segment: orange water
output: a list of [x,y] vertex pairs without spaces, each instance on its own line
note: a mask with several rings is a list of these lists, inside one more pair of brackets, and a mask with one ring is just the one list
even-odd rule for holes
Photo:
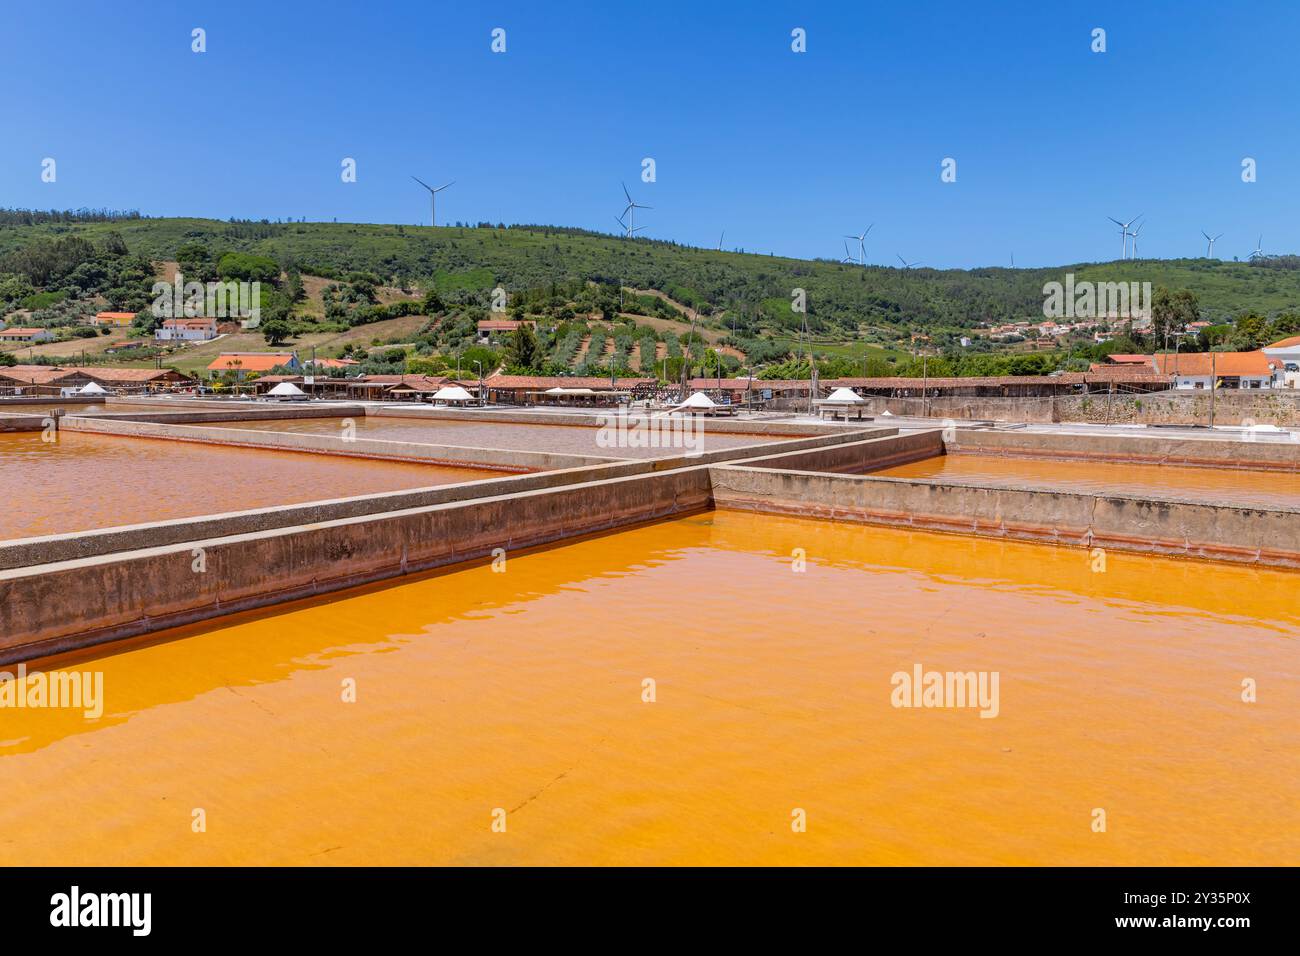
[[961,453],[936,457],[871,473],[875,476],[952,480],[983,485],[1033,484],[1071,492],[1172,497],[1212,501],[1216,503],[1300,509],[1300,473],[1063,460]]
[[0,539],[7,539],[86,530],[128,524],[500,477],[503,472],[408,463],[61,431],[56,442],[43,442],[41,432],[0,433]]
[[[103,670],[107,707],[98,723],[66,711],[0,710],[0,864],[1288,864],[1300,856],[1300,767],[1295,726],[1300,694],[1297,575],[1117,553],[1095,574],[1085,551],[719,511],[508,559],[504,574],[485,566],[171,633],[176,640],[63,666]],[[1001,713],[985,720],[970,710],[894,709],[890,675],[918,664],[934,670],[998,670]],[[1239,700],[1244,677],[1258,681],[1258,703]],[[1106,810],[1107,832],[1091,831],[1093,808]],[[791,831],[794,809],[807,811],[807,833]],[[655,703],[642,702],[642,679],[657,681]],[[793,549],[805,549],[807,571],[792,572]],[[491,832],[493,809],[505,810],[506,832]],[[206,833],[191,832],[194,809],[206,812]],[[356,681],[357,702],[340,700],[346,680]]]
[[[419,420],[377,416],[349,418],[356,426],[356,437],[437,444],[506,449],[615,458],[642,458],[671,456],[684,453],[681,447],[646,448],[628,447],[603,447],[598,443],[599,427],[435,419]],[[214,423],[217,427],[339,435],[343,419],[306,419],[300,420]],[[784,440],[791,436],[724,433],[711,430],[706,422],[700,420],[702,452],[739,447]],[[663,433],[663,441],[672,441],[672,431]]]

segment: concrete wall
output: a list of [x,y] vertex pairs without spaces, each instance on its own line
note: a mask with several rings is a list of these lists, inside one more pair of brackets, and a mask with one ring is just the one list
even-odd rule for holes
[[62,425],[65,430],[207,443],[302,452],[323,453],[355,457],[411,461],[454,466],[478,466],[508,471],[542,470],[579,467],[607,462],[610,458],[430,444],[361,438],[346,440],[341,436],[229,429],[95,417],[66,418]]
[[[486,558],[498,547],[513,552],[566,539],[707,509],[710,500],[708,468],[698,467],[566,486],[244,534],[0,572],[0,664],[42,656],[406,574]],[[206,570],[194,570],[196,549],[201,549]]]
[[1300,510],[1220,506],[1175,499],[1152,499],[1117,495],[1098,496],[1036,489],[989,488],[946,482],[773,471],[739,466],[718,466],[711,469],[715,507],[1068,545],[1177,555],[1292,568],[1300,567]]
[[0,541],[0,569],[14,569],[193,541],[376,514],[483,497],[491,497],[601,479],[651,473],[655,468],[651,461],[592,466],[472,481],[463,483],[199,516],[69,533]]
[[1229,468],[1245,468],[1293,472],[1300,471],[1300,441],[1254,441],[1217,438],[1173,438],[1150,433],[1139,435],[1104,435],[1040,433],[1020,431],[975,430],[959,429],[944,443],[948,453],[977,453],[982,454]]
[[[1208,425],[1210,400],[1209,393],[1170,391],[1144,394],[1098,394],[1035,398],[989,398],[969,397],[891,398],[868,396],[870,414],[879,415],[887,410],[895,415],[922,415],[959,420],[982,419],[1011,422],[1040,423],[1067,422],[1106,424],[1167,424]],[[1215,396],[1215,424],[1241,424],[1249,419],[1256,424],[1300,426],[1300,390],[1237,391],[1220,389]]]
[[178,406],[145,409],[124,409],[114,404],[105,411],[96,413],[95,418],[102,420],[171,424],[196,424],[216,422],[258,421],[277,420],[281,421],[326,418],[365,418],[366,410],[362,405],[336,405],[332,406],[312,405],[256,406],[188,409]]
[[32,415],[0,414],[0,432],[23,432],[40,431],[44,429],[47,415]]
[[942,431],[936,430],[880,437],[805,450],[778,453],[744,460],[745,467],[855,474],[886,468],[932,457],[943,453]]
[[[366,414],[378,417],[455,420],[459,422],[476,421],[537,425],[557,425],[595,427],[616,419],[617,409],[563,412],[536,412],[489,409],[459,409],[421,405],[411,407],[369,406]],[[831,433],[835,426],[812,423],[713,417],[702,417],[698,419],[706,432],[750,434],[757,436],[811,436]],[[647,418],[643,411],[628,414],[630,418]]]

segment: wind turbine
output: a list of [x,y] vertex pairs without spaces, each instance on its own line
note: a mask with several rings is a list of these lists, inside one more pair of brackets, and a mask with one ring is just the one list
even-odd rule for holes
[[1122,222],[1112,217],[1106,217],[1121,228],[1122,242],[1122,250],[1121,259],[1127,258],[1127,240],[1129,235],[1128,228],[1140,219],[1141,215],[1127,222]]
[[840,260],[840,264],[853,264],[855,260],[853,258],[846,241],[844,244],[846,255],[844,259]]
[[627,201],[627,204],[624,210],[625,215],[631,212],[627,234],[629,238],[638,230],[635,226],[635,210],[639,208],[644,209],[649,209],[654,208],[649,206],[635,203],[631,198],[626,188],[625,184],[621,184]]
[[1248,260],[1252,261],[1258,258],[1264,257],[1264,253],[1262,249],[1262,233],[1258,239],[1256,249],[1250,253],[1248,257]]
[[725,236],[725,230],[723,230],[720,235],[717,246],[717,251],[720,251],[723,239]]
[[874,226],[874,222],[861,235],[846,235],[842,238],[849,239],[854,239],[859,243],[860,256],[859,261],[861,265],[865,266],[865,238]]
[[1213,246],[1215,241],[1224,234],[1220,234],[1212,237],[1202,229],[1202,235],[1208,240],[1207,258],[1213,258]]
[[453,180],[437,188],[431,187],[416,177],[412,176],[412,178],[423,187],[430,192],[431,204],[431,224],[436,226],[436,194],[454,184]]
[[1139,223],[1136,230],[1128,234],[1133,239],[1132,248],[1132,258],[1136,261],[1137,255],[1137,238],[1144,223]]
[[920,262],[920,261],[908,263],[901,255],[897,255],[897,256],[902,264],[904,269],[910,269],[923,263]]

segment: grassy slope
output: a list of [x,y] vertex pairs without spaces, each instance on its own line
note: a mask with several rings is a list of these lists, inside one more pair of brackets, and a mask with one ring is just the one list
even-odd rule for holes
[[385,278],[424,279],[436,275],[439,288],[488,288],[499,282],[509,289],[536,287],[557,279],[577,278],[621,282],[631,287],[659,289],[679,299],[689,290],[715,305],[752,313],[767,304],[776,313],[795,287],[807,288],[811,315],[853,327],[860,323],[966,325],[984,319],[999,321],[1041,315],[1042,285],[1072,271],[1079,280],[1107,281],[1130,280],[1195,291],[1205,311],[1220,316],[1250,308],[1267,314],[1300,306],[1300,272],[1200,259],[1095,263],[1046,269],[908,270],[853,266],[701,249],[568,231],[325,223],[246,225],[196,219],[155,219],[106,223],[0,227],[0,253],[28,242],[36,235],[81,234],[93,239],[113,230],[121,232],[132,251],[158,259],[172,259],[180,244],[197,240],[219,250],[246,250],[294,259],[305,273],[318,267],[373,270]]

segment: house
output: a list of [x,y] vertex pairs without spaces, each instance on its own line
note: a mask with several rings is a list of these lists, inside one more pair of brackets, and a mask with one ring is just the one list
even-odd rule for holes
[[1173,387],[1177,389],[1197,389],[1224,388],[1257,389],[1271,388],[1276,373],[1282,366],[1282,362],[1267,355],[1261,350],[1246,352],[1164,353],[1151,356],[1152,362],[1158,371],[1173,378]]
[[0,367],[0,386],[18,388],[25,394],[48,395],[68,394],[92,382],[106,389],[121,392],[149,392],[171,390],[192,385],[194,379],[170,369],[122,368],[94,366],[16,365],[8,368]]
[[1292,388],[1300,388],[1300,336],[1291,336],[1265,346],[1261,351],[1272,361],[1278,364],[1275,387]]
[[207,366],[207,370],[214,375],[221,372],[234,371],[238,380],[242,380],[248,373],[266,373],[280,366],[295,371],[301,369],[301,364],[295,352],[268,353],[258,352],[232,352],[222,354]]
[[[618,378],[613,381],[608,377],[542,376],[508,375],[497,373],[487,378],[484,383],[489,401],[512,404],[576,403],[580,399],[587,405],[617,404],[620,399],[629,395],[634,398],[649,397],[658,386],[654,378]],[[552,389],[562,389],[561,393],[546,394]]]
[[41,328],[21,328],[17,327],[0,330],[0,343],[19,345],[29,345],[53,340],[56,336],[49,329]]
[[155,330],[155,340],[160,341],[207,341],[217,337],[217,324],[214,318],[182,318],[178,319],[166,319],[159,328]]
[[520,320],[522,321],[494,319],[490,320],[481,320],[476,323],[479,343],[486,343],[499,340],[515,331],[522,325],[534,325],[533,320]]
[[1106,357],[1106,362],[1113,365],[1136,366],[1149,368],[1153,367],[1152,356],[1143,354],[1127,354],[1115,353]]
[[114,312],[104,311],[96,314],[89,322],[93,326],[127,327],[131,325],[137,313],[125,312]]

